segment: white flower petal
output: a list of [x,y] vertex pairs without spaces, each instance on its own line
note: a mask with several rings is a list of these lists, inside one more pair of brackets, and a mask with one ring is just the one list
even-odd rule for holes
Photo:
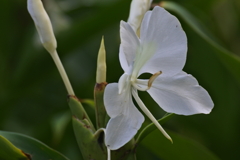
[[123,49],[120,44],[119,51],[119,58],[121,66],[124,71],[125,72],[129,74],[131,73],[131,68],[128,64],[125,54],[123,51]]
[[[120,56],[120,61],[123,69],[125,68],[125,64],[122,64],[123,61],[121,59],[124,58],[126,59],[127,63],[129,67],[132,65],[139,47],[140,43],[138,38],[137,36],[130,25],[127,23],[123,21],[121,21],[120,28],[121,44],[120,48],[121,47],[120,51],[121,51],[119,56]],[[125,57],[121,53],[122,52],[123,52],[125,56]]]
[[189,115],[201,113],[207,114],[210,113],[214,105],[211,98],[206,90],[200,86],[199,85],[196,79],[191,75],[184,73],[186,72],[182,72],[172,77],[163,77],[159,76],[153,83],[152,87],[148,90],[148,92],[154,100],[158,103],[161,108],[167,112],[172,113],[174,113],[184,115]]
[[106,110],[108,114],[111,118],[107,125],[106,130],[105,142],[107,147],[112,150],[115,150],[121,147],[133,138],[136,133],[141,126],[144,120],[144,118],[142,114],[137,110],[133,103],[130,90],[127,90],[121,94],[118,94],[118,83],[108,84],[105,90],[104,99]]
[[106,145],[109,149],[114,150],[118,149],[124,145],[132,139],[137,132],[141,126],[144,120],[144,118],[142,114],[135,108],[133,110],[134,105],[133,107],[129,107],[129,114],[125,115],[123,115],[123,114],[111,119],[110,120],[107,125],[106,132],[105,141]]
[[125,90],[129,88],[129,80],[130,76],[128,74],[124,73],[120,78],[118,84],[118,93],[120,94],[125,91]]
[[[141,45],[143,48],[144,54],[152,54],[152,56],[140,70],[139,75],[142,73],[148,72],[153,74],[159,71],[163,71],[162,76],[167,76],[174,75],[180,72],[185,64],[186,59],[187,45],[187,39],[185,33],[182,28],[177,18],[169,13],[164,9],[160,7],[155,7],[152,12],[147,12],[143,20],[141,28],[141,35],[140,37]],[[155,53],[150,53],[154,50],[150,48],[144,48],[145,46],[147,47],[149,46],[144,44],[151,44],[155,46]]]
[[150,11],[146,12],[143,18],[140,30],[140,35],[141,35],[140,39],[144,39],[143,35],[144,36],[148,35],[145,33],[146,34],[141,34],[141,32],[146,32],[147,27],[148,29],[149,22],[152,12],[153,11]]
[[115,117],[122,113],[124,108],[122,107],[121,106],[122,101],[121,103],[122,97],[120,97],[126,94],[123,94],[119,95],[118,92],[118,83],[111,83],[107,85],[104,92],[104,103],[106,110],[108,114],[111,118]]

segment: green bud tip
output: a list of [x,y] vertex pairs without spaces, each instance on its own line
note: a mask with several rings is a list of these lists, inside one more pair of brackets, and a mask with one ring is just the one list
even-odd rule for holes
[[104,37],[102,37],[102,38],[98,54],[97,65],[96,79],[96,83],[101,83],[106,82],[106,53],[104,43]]

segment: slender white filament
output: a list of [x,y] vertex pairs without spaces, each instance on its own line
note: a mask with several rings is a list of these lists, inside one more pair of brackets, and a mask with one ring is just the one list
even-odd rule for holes
[[132,83],[133,87],[137,89],[138,90],[142,91],[146,91],[151,88],[148,87],[144,88],[143,88],[139,86],[135,83]]
[[107,146],[107,159],[110,160],[111,160],[111,151]]
[[135,89],[136,88],[138,90],[142,91],[146,91],[151,88],[152,84],[157,77],[163,72],[160,71],[158,72],[157,72],[151,76],[149,80],[148,79],[147,87],[145,88],[140,87],[138,84],[142,84],[145,85],[144,81],[138,80],[138,79],[131,81],[131,82]]
[[136,90],[134,89],[132,89],[132,94],[138,104],[141,109],[149,118],[156,126],[162,133],[164,136],[172,142],[172,139],[171,138],[162,127],[159,123],[154,117],[144,104],[139,97]]

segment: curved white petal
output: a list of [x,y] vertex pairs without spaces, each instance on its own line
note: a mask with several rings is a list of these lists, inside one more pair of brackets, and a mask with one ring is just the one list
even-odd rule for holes
[[114,150],[118,149],[124,145],[132,139],[137,132],[141,126],[144,120],[144,119],[143,115],[135,108],[131,107],[129,109],[129,113],[126,115],[120,115],[114,118],[110,119],[110,120],[107,125],[106,132],[105,141],[106,145],[109,149]]
[[[185,33],[182,28],[181,25],[176,17],[172,15],[164,9],[160,7],[155,7],[152,12],[147,12],[142,22],[140,40],[143,47],[142,51],[145,52],[141,54],[152,54],[151,57],[139,71],[139,75],[142,73],[148,72],[153,74],[159,71],[163,71],[162,76],[167,76],[174,75],[180,72],[185,64],[186,59],[187,45],[187,39]],[[154,53],[152,53],[153,49],[150,47],[148,47],[148,43],[155,47]]]
[[129,69],[130,71],[130,68],[126,59],[126,57],[120,44],[119,51],[119,58],[121,66],[124,71],[125,72],[130,74]]
[[[137,36],[130,25],[127,23],[123,21],[121,21],[120,28],[121,43],[120,54],[119,53],[121,65],[125,72],[126,66],[126,64],[122,64],[126,62],[128,62],[127,63],[129,67],[132,66],[134,60],[137,52],[139,48],[140,43],[138,38]],[[121,59],[126,59],[125,61]]]
[[140,35],[141,35],[140,39],[144,39],[144,37],[143,36],[147,34],[141,34],[141,32],[146,32],[147,27],[148,29],[149,22],[152,12],[153,11],[149,11],[147,12],[146,12],[143,18],[140,30]]
[[120,78],[118,84],[118,92],[120,95],[123,91],[124,93],[124,90],[128,89],[130,84],[129,85],[129,80],[130,76],[128,74],[124,73]]
[[108,84],[105,90],[104,97],[104,101],[107,113],[111,118],[107,125],[106,130],[105,142],[107,147],[112,150],[115,150],[121,147],[133,138],[136,133],[141,126],[144,120],[144,118],[142,114],[137,110],[133,103],[130,88],[121,94],[118,94],[118,83]]
[[189,115],[201,113],[207,114],[210,113],[214,105],[212,100],[210,96],[206,90],[198,84],[197,80],[191,75],[184,73],[186,72],[182,72],[172,77],[163,77],[159,76],[153,83],[152,87],[148,90],[148,92],[154,100],[158,103],[161,108],[167,112],[172,113],[174,113],[184,115]]
[[123,112],[124,107],[121,107],[121,104],[122,96],[126,94],[118,94],[118,83],[111,83],[107,85],[104,92],[104,104],[108,115],[112,118],[117,116]]

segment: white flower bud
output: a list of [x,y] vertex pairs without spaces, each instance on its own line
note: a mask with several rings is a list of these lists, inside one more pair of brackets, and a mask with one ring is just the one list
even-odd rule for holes
[[45,49],[51,54],[53,54],[57,47],[57,43],[54,35],[51,22],[44,8],[41,0],[28,0],[28,10],[31,16],[34,21],[36,27],[40,37],[40,39]]
[[128,22],[131,26],[135,32],[136,33],[139,29],[144,15],[149,9],[152,2],[152,0],[132,0],[130,10],[129,19],[128,17]]

